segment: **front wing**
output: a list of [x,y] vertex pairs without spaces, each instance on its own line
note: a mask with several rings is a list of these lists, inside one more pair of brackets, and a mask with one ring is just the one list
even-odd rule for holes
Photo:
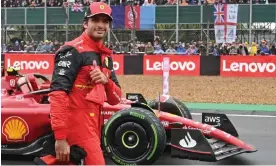
[[220,160],[242,153],[249,152],[253,152],[225,142],[217,139],[211,138],[210,139],[206,138],[200,130],[188,129],[172,129],[171,132],[171,144],[170,142],[171,150],[171,157],[174,158],[189,159],[193,160],[210,161],[216,161]]
[[231,122],[225,114],[207,113],[202,113],[202,123],[181,117],[172,115],[161,111],[158,114],[160,120],[164,120],[169,122],[169,127],[168,127],[171,138],[169,145],[171,146],[171,157],[178,158],[182,158],[198,160],[207,161],[216,161],[232,156],[242,153],[249,153],[258,151],[256,148],[244,142],[238,138],[238,133],[235,128]]

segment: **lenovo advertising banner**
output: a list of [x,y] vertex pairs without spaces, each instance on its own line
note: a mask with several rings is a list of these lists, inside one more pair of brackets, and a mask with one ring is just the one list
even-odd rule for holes
[[164,57],[168,57],[170,62],[170,75],[174,75],[191,76],[199,76],[200,74],[200,56],[191,56],[173,55],[146,55],[144,56],[143,65],[143,74],[146,75],[162,75],[163,65],[163,59]]
[[276,56],[221,56],[220,69],[220,75],[223,76],[231,76],[250,77],[276,77]]
[[112,55],[113,65],[113,67],[115,71],[116,75],[123,75],[124,73],[124,54],[115,54],[117,55]]
[[[38,73],[42,74],[51,75],[53,71],[54,67],[54,54],[5,54],[5,69],[6,69],[10,66],[18,66],[21,68],[20,73],[24,74],[31,73]],[[121,75],[124,74],[124,58],[123,54],[115,54],[117,55],[112,55],[114,69],[117,75]]]
[[5,69],[6,69],[11,66],[19,66],[21,70],[20,69],[20,73],[24,74],[29,73],[33,73],[48,74],[46,75],[52,74],[54,66],[54,58],[53,54],[5,54]]

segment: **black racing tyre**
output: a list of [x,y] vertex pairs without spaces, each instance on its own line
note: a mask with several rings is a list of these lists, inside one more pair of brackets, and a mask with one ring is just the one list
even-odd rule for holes
[[[190,119],[192,119],[192,116],[190,111],[185,104],[178,99],[175,98],[170,96],[168,100],[163,103],[159,104],[161,105],[161,111],[173,114],[179,116],[184,117]],[[148,106],[152,108],[153,109],[158,109],[158,100],[155,99],[148,102]]]
[[148,165],[154,163],[163,153],[166,146],[166,133],[160,120],[149,110],[137,107],[133,107],[124,109],[114,114],[107,122],[104,127],[102,138],[102,143],[103,149],[106,153],[109,158],[116,164],[121,165]]

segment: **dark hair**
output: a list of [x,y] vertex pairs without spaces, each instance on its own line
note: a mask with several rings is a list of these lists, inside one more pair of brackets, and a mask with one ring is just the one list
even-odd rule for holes
[[[88,18],[86,17],[84,17],[82,24],[86,22],[87,24]],[[86,31],[85,30],[85,29],[82,25],[82,32]]]

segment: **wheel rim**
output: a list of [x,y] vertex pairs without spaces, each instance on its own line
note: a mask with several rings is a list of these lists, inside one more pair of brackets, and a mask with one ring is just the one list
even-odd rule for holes
[[117,129],[114,134],[114,137],[109,142],[112,149],[115,155],[127,161],[134,160],[136,160],[142,158],[148,153],[149,149],[148,150],[148,145],[150,141],[149,136],[145,130],[140,124],[133,122],[127,122],[125,123],[120,125]]
[[133,131],[126,131],[122,136],[122,144],[127,148],[132,149],[136,147],[137,147],[137,146],[139,143],[139,137],[137,133]]

